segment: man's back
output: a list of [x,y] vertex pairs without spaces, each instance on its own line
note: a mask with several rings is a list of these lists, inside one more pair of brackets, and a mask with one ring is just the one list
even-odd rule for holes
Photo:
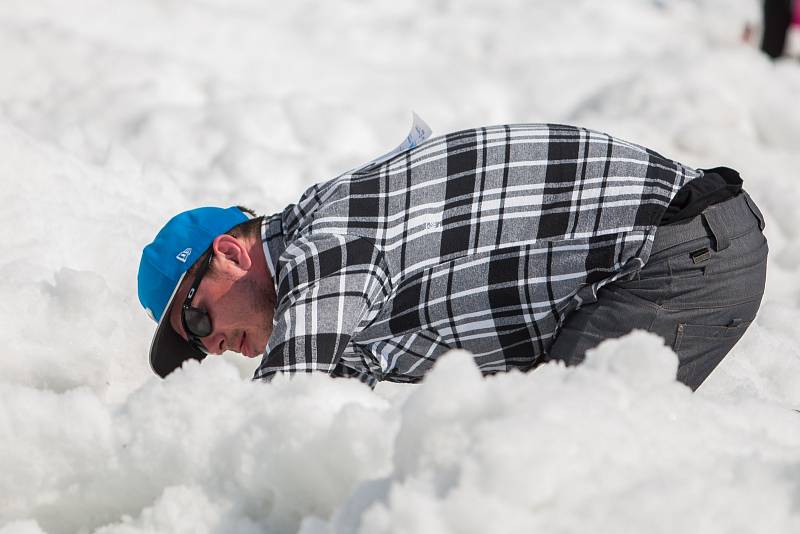
[[432,139],[381,164],[369,166],[312,187],[286,216],[288,237],[309,232],[342,233],[369,238],[386,251],[402,248],[411,256],[418,248],[424,257],[435,248],[444,261],[481,250],[526,242],[557,241],[634,230],[647,231],[657,222],[676,190],[699,173],[643,147],[590,130],[563,125],[523,124],[465,130]]

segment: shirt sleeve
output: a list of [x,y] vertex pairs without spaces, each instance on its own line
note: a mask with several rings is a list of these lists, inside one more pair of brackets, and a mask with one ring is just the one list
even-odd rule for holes
[[333,372],[331,376],[339,378],[355,379],[366,385],[372,389],[374,389],[377,384],[378,380],[376,376],[368,371],[356,369],[349,366],[343,365],[340,363]]
[[382,253],[370,239],[345,235],[328,234],[301,238],[288,246],[279,261],[278,296],[272,335],[268,342],[264,357],[254,376],[254,380],[269,380],[278,372],[317,372],[332,373],[351,338],[374,318],[390,294],[390,278]]

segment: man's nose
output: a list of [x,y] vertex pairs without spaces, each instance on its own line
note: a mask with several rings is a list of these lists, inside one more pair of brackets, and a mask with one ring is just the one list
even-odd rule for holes
[[203,343],[210,353],[218,355],[223,353],[225,350],[225,336],[221,333],[212,333],[212,334],[202,339]]

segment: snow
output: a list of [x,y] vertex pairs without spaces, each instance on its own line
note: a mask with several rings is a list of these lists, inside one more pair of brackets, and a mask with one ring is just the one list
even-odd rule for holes
[[[739,39],[744,23],[758,18],[757,0],[494,1],[297,2],[143,0],[126,2],[31,0],[0,3],[0,220],[5,251],[0,259],[0,323],[5,347],[0,365],[0,534],[300,532],[304,534],[506,532],[800,532],[800,379],[800,187],[800,63],[790,60],[772,62]],[[140,250],[173,213],[200,205],[245,204],[264,214],[280,210],[310,185],[365,162],[396,145],[406,131],[414,110],[439,134],[465,127],[510,122],[564,122],[608,131],[696,167],[728,165],[741,170],[747,189],[766,215],[770,254],[766,295],[758,318],[724,362],[695,395],[672,379],[677,362],[660,338],[641,332],[603,343],[577,369],[551,364],[528,375],[511,373],[484,379],[463,352],[444,357],[421,386],[379,385],[374,392],[357,383],[317,375],[256,385],[248,380],[253,364],[231,355],[188,366],[163,381],[152,375],[145,358],[154,327],[134,296]]]

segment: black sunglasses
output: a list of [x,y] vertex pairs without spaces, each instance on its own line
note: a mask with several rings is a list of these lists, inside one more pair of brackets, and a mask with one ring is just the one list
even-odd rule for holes
[[213,257],[213,253],[209,253],[208,259],[201,265],[196,275],[182,306],[181,315],[181,321],[189,342],[196,348],[205,354],[209,354],[209,350],[205,346],[201,340],[201,338],[209,336],[213,331],[213,326],[207,311],[199,308],[195,308],[190,305],[202,280],[209,268]]

